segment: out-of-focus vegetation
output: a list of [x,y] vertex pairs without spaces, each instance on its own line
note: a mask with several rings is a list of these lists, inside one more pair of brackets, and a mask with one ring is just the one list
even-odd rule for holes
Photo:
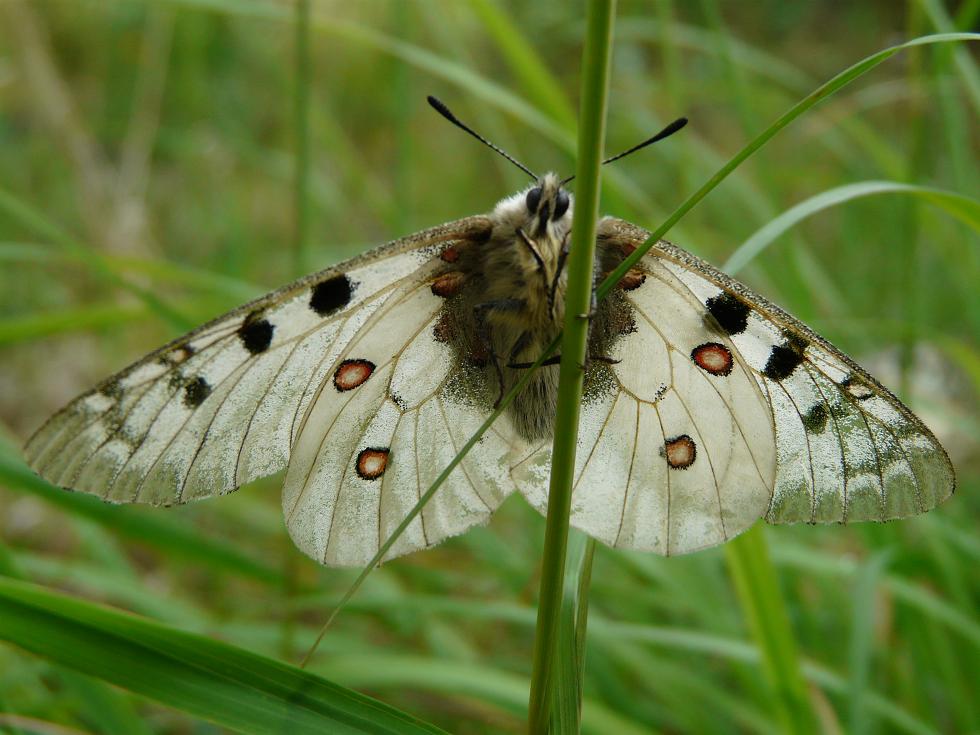
[[[94,506],[33,481],[18,463],[18,447],[46,416],[83,389],[176,334],[286,280],[429,225],[482,211],[526,182],[517,170],[454,129],[425,106],[425,94],[441,96],[469,123],[533,168],[571,172],[583,21],[578,4],[482,0],[367,3],[313,2],[311,63],[296,70],[293,4],[256,0],[0,2],[0,456],[0,571],[295,662],[356,572],[321,569],[294,549],[282,525],[276,477],[224,498],[170,510]],[[829,733],[970,732],[980,729],[979,541],[980,223],[977,218],[980,85],[975,44],[943,44],[904,51],[789,126],[670,232],[670,239],[718,264],[775,217],[813,196],[862,182],[885,181],[958,193],[975,201],[947,206],[898,186],[855,186],[738,264],[741,278],[810,324],[875,372],[917,410],[949,449],[958,473],[958,494],[932,515],[884,525],[765,528],[765,538],[782,594],[774,614],[787,612],[814,708]],[[625,0],[619,4],[607,145],[610,153],[629,147],[680,114],[692,118],[685,132],[606,171],[603,210],[653,228],[742,145],[819,83],[874,51],[922,34],[976,27],[980,3],[921,0],[850,3]],[[310,669],[457,733],[521,732],[524,721],[543,521],[514,497],[488,527],[378,569],[328,634]],[[748,622],[721,549],[671,559],[600,549],[594,562],[583,725],[588,732],[777,732],[780,726]],[[48,722],[92,733],[208,733],[215,727],[3,644],[0,655],[0,731],[30,732]],[[295,177],[297,78],[309,78],[308,225],[298,228]]]

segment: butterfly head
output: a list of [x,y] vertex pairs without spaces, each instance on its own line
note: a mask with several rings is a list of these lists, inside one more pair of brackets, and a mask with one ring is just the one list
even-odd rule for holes
[[555,173],[547,173],[523,194],[524,215],[526,224],[525,231],[532,232],[538,237],[557,230],[567,231],[570,226],[572,211],[572,197],[562,186],[562,182]]
[[536,241],[561,243],[570,230],[573,211],[573,197],[563,186],[559,177],[553,173],[548,173],[538,179],[529,187],[499,202],[494,209],[493,217],[500,226],[500,233],[517,237],[519,230],[526,237]]

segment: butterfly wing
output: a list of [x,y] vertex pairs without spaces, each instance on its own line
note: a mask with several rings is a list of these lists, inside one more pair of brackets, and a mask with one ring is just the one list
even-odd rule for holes
[[[633,320],[614,345],[608,387],[583,405],[571,523],[608,544],[669,554],[684,553],[722,542],[764,517],[771,523],[887,520],[930,510],[952,493],[955,478],[948,457],[931,432],[895,397],[845,355],[782,310],[684,250],[661,241],[624,280],[612,297],[626,299]],[[550,447],[542,446],[516,458],[513,473],[532,504],[545,508]],[[600,246],[628,252],[645,241],[648,232],[622,221],[607,219],[600,225]]]
[[[663,263],[650,259],[616,298],[625,298],[631,318],[608,356],[619,361],[608,367],[592,367],[607,371],[601,392],[589,396],[583,405],[570,523],[609,545],[672,554],[684,553],[721,543],[747,528],[765,513],[773,494],[776,460],[772,418],[760,387],[730,339],[717,333],[702,317],[704,307]],[[514,475],[532,505],[545,509],[550,447],[544,447],[516,464]],[[697,366],[690,355],[700,348],[705,368]]]
[[816,522],[885,521],[929,511],[952,494],[956,482],[948,455],[930,430],[895,396],[846,355],[783,310],[697,258],[669,243],[661,242],[646,259],[660,260],[687,286],[737,348],[764,393],[774,420],[777,458],[777,472],[773,498],[765,517],[771,523]]
[[[287,526],[296,545],[311,557],[329,566],[363,565],[369,561],[486,417],[486,408],[465,404],[452,389],[455,363],[451,347],[439,334],[443,301],[433,283],[441,268],[435,267],[419,282],[402,284],[372,316],[331,367],[300,422],[284,484],[283,503]],[[452,473],[385,556],[386,560],[437,543],[486,520],[514,487],[507,473],[506,459],[514,440],[503,423],[491,430]]]
[[[166,505],[227,492],[250,480],[284,468],[304,414],[348,346],[376,321],[373,316],[425,281],[442,263],[439,256],[449,247],[487,238],[491,224],[485,217],[473,217],[419,233],[300,280],[213,321],[145,357],[77,399],[49,420],[29,441],[24,452],[33,468],[53,483],[94,494],[113,502],[143,502]],[[398,318],[389,322],[397,330]]]

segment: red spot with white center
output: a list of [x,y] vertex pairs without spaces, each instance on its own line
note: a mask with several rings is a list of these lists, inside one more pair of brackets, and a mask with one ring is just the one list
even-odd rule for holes
[[359,359],[352,360],[344,360],[340,365],[335,373],[333,380],[334,384],[338,391],[342,392],[351,390],[358,387],[368,380],[375,369],[375,364],[367,360]]
[[461,289],[465,281],[465,277],[463,273],[457,271],[453,271],[442,275],[437,278],[433,282],[431,287],[432,293],[439,297],[448,298],[457,294]]
[[670,467],[676,469],[685,469],[693,464],[696,458],[696,445],[689,435],[682,435],[665,441],[665,456]]
[[172,359],[177,363],[181,363],[187,360],[191,356],[193,355],[193,349],[188,345],[177,347],[172,353]]
[[733,357],[728,348],[719,343],[709,342],[701,345],[692,350],[691,357],[696,365],[710,374],[721,376],[729,375],[733,366]]
[[643,284],[646,278],[645,274],[635,269],[627,272],[627,274],[621,278],[618,284],[619,288],[628,291],[634,290]]
[[375,480],[382,476],[385,472],[390,452],[389,448],[368,448],[363,450],[358,454],[356,466],[356,470],[359,476],[366,480]]

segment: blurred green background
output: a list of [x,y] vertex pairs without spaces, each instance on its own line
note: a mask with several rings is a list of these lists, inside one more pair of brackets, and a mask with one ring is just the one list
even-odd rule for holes
[[[0,13],[0,570],[295,662],[356,572],[322,569],[295,550],[284,531],[275,476],[226,498],[170,510],[80,506],[18,474],[18,447],[46,417],[77,393],[189,327],[291,279],[416,230],[481,211],[527,182],[520,172],[449,125],[424,104],[430,93],[534,170],[571,171],[583,20],[579,3],[511,1],[313,2],[310,63],[297,63],[293,4],[262,0],[90,1],[4,0]],[[738,276],[815,328],[878,375],[921,415],[948,449],[958,473],[958,495],[931,515],[885,525],[766,528],[765,533],[817,712],[828,733],[963,733],[980,731],[980,620],[980,499],[980,218],[956,218],[914,193],[867,195],[818,212],[769,244]],[[976,27],[980,1],[624,0],[619,4],[607,140],[609,154],[630,146],[682,114],[692,120],[683,133],[606,171],[603,210],[652,229],[747,141],[824,80],[881,48],[927,33]],[[488,526],[376,571],[326,638],[312,669],[458,733],[521,732],[524,722],[543,520],[513,497]],[[876,179],[979,196],[977,44],[944,44],[903,52],[789,126],[673,229],[667,238],[719,265],[758,229],[801,201],[838,187]],[[600,549],[594,564],[585,694],[585,731],[693,733],[777,732],[771,697],[721,549],[671,559]],[[16,714],[22,733],[30,720],[92,733],[212,733],[215,727],[0,644],[0,713]],[[297,201],[296,162],[307,140],[307,206]],[[160,531],[150,539],[139,529],[146,518]],[[305,135],[295,112],[310,112]]]

